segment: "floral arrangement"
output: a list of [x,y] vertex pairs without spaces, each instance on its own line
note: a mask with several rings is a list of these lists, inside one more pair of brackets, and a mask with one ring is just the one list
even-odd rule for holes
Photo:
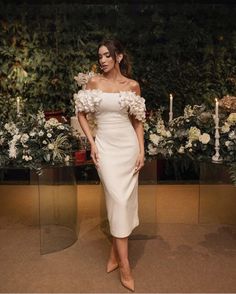
[[29,115],[27,119],[21,116],[16,117],[9,122],[1,123],[0,128],[0,165],[5,166],[10,165],[28,167],[37,169],[44,164],[54,164],[69,163],[72,159],[72,155],[73,151],[78,149],[78,139],[73,134],[71,126],[65,123],[61,123],[57,119],[53,118],[46,120],[43,111],[38,111],[37,115]]
[[146,135],[144,136],[147,140],[147,157],[159,154],[165,157],[178,157],[186,155],[194,159],[199,159],[212,156],[214,149],[214,121],[211,113],[205,111],[205,107],[196,105],[192,107],[188,104],[184,110],[184,115],[174,119],[169,123],[165,125],[160,110],[155,114],[148,117],[144,127]]
[[[155,157],[170,158],[178,158],[183,159],[187,157],[196,161],[211,161],[215,151],[215,127],[214,114],[212,111],[206,110],[206,106],[202,105],[195,105],[193,106],[187,105],[184,110],[184,115],[176,118],[167,123],[166,124],[162,118],[162,110],[160,109],[149,114],[144,125],[145,137],[145,141],[146,159],[150,160]],[[231,178],[236,185],[236,113],[221,112],[220,119],[220,154],[224,162],[229,165],[230,169]]]

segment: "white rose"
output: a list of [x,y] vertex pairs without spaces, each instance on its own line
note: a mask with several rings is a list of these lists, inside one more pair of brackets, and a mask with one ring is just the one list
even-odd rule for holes
[[227,121],[231,124],[235,124],[236,122],[236,113],[230,113],[229,118],[228,116]]
[[159,136],[155,134],[151,134],[150,136],[150,140],[156,145],[158,145],[159,141],[160,141],[160,137]]
[[43,134],[45,133],[41,130],[38,135],[41,136],[45,135]]
[[50,138],[52,137],[52,134],[51,133],[47,133],[47,137]]
[[207,144],[210,140],[210,135],[206,133],[203,133],[203,134],[199,136],[199,141],[204,144]]
[[200,135],[201,135],[201,131],[197,128],[195,127],[191,127],[189,130],[189,140],[192,141],[198,140]]
[[225,123],[222,127],[221,129],[222,133],[226,133],[230,131],[230,127],[228,123],[227,125],[226,121]]

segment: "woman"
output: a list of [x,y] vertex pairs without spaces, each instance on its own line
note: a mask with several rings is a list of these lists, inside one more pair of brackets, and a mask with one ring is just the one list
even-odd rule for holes
[[[128,237],[134,228],[139,225],[138,212],[138,174],[144,163],[144,147],[143,124],[145,117],[145,105],[144,100],[140,95],[139,83],[129,78],[130,74],[130,67],[127,56],[121,44],[118,40],[105,40],[98,45],[98,60],[103,74],[92,77],[88,82],[85,90],[81,90],[74,96],[78,113],[79,122],[91,145],[91,157],[96,167],[104,189],[105,194],[107,211],[111,234],[113,238],[110,254],[107,265],[107,272],[110,272],[119,267],[120,273],[121,284],[130,290],[134,291],[134,281],[131,272],[128,255]],[[87,112],[94,112],[96,117],[97,129],[95,141],[90,130],[86,116]]]

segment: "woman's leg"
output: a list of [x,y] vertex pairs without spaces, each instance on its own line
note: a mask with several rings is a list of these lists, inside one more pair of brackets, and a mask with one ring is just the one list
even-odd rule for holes
[[122,284],[129,289],[133,291],[134,291],[134,281],[131,272],[128,256],[128,237],[124,238],[115,238],[114,237],[119,259],[119,264],[121,280]]
[[113,237],[112,242],[110,254],[109,259],[107,265],[107,271],[108,273],[116,269],[117,267],[118,269],[119,260],[118,251],[117,253],[116,242],[115,237]]

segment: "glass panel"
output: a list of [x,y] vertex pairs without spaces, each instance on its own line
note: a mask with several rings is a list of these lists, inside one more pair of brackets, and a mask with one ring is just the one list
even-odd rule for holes
[[232,224],[236,224],[236,186],[233,185],[228,172],[228,167],[224,164],[220,164],[207,162],[205,163],[201,163],[200,170],[200,180],[199,197],[200,201],[199,220],[200,223],[211,223]]
[[43,168],[42,173],[38,178],[39,184],[39,204],[40,226],[40,242],[41,254],[44,254],[56,251],[61,250],[73,244],[77,239],[77,234],[78,230],[77,225],[77,189],[74,174],[74,167],[67,166],[59,167],[54,167],[52,166]]

